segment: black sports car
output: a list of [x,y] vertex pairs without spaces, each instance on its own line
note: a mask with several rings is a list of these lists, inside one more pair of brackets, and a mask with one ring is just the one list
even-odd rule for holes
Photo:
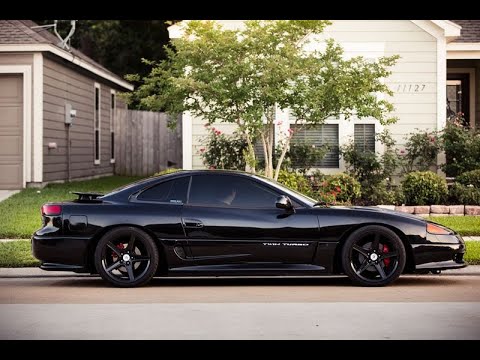
[[91,193],[78,193],[78,199],[70,202],[44,204],[42,208],[43,227],[32,235],[32,248],[34,256],[39,259],[43,270],[69,270],[77,272],[97,273],[111,284],[122,287],[132,287],[146,284],[155,276],[229,276],[314,275],[345,274],[356,284],[366,286],[383,286],[391,283],[404,273],[460,268],[466,266],[463,260],[465,245],[460,235],[447,228],[412,215],[370,207],[329,207],[318,204],[313,200],[265,178],[241,172],[210,171],[183,171],[141,180],[104,195]]

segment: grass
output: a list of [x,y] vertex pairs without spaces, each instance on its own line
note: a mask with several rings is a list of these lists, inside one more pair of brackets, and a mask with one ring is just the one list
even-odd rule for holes
[[73,182],[62,184],[51,184],[42,189],[25,189],[0,203],[0,214],[2,214],[2,219],[0,223],[0,238],[30,238],[33,232],[41,226],[40,209],[44,203],[52,201],[62,201],[74,199],[77,197],[69,192],[73,191],[88,191],[105,193],[118,187],[140,179],[140,177],[114,176],[84,181]]
[[466,248],[467,250],[465,256],[465,260],[468,264],[473,265],[480,265],[480,241],[466,241]]
[[0,242],[0,267],[34,267],[39,266],[40,262],[32,256],[30,241],[28,240],[17,240],[19,241]]
[[429,220],[436,222],[440,224],[448,227],[456,231],[463,236],[480,236],[480,216],[447,216],[445,217],[430,217]]
[[[32,257],[30,241],[28,240],[17,240],[19,241],[0,242],[0,268],[5,267],[34,267],[39,265],[39,261]],[[466,243],[467,251],[465,257],[465,261],[470,265],[480,265],[480,241],[467,241]]]

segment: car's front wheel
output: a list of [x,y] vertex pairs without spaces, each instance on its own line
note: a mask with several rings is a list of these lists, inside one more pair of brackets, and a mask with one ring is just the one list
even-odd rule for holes
[[390,284],[400,276],[405,266],[406,260],[406,253],[404,245],[398,235],[390,229],[381,226],[371,225],[359,229],[352,233],[347,239],[342,250],[342,263],[344,271],[355,284],[363,286],[382,286]]
[[97,245],[94,256],[96,269],[102,278],[108,282],[119,287],[134,287],[144,285],[149,282],[154,275],[157,269],[159,261],[159,256],[158,249],[153,239],[146,233],[140,229],[133,227],[120,227],[107,232],[100,240]]

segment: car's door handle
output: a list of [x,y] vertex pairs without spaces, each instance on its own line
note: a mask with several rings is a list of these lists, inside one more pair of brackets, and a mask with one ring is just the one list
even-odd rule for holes
[[199,220],[195,219],[183,219],[184,226],[187,228],[201,228],[203,227],[203,223]]

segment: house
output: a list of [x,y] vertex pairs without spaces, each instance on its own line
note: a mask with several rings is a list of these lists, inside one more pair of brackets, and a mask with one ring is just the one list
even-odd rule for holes
[[[401,57],[392,69],[392,75],[385,80],[395,95],[389,100],[395,105],[395,114],[399,121],[388,127],[399,147],[405,143],[405,136],[416,129],[441,130],[446,124],[447,111],[465,113],[465,117],[472,128],[480,128],[480,20],[367,20],[335,20],[325,30],[322,38],[334,38],[344,47],[346,57],[361,55],[368,59],[397,54]],[[363,146],[381,152],[382,148],[381,143],[375,143],[374,134],[382,130],[382,126],[375,120],[345,121],[341,119],[328,119],[325,124],[306,132],[294,135],[292,141],[304,136],[317,145],[327,142],[331,145],[336,145],[317,166],[323,173],[335,173],[345,170],[345,165],[338,154],[338,147],[353,138]],[[202,145],[202,139],[206,134],[202,119],[193,117],[187,112],[183,116],[183,167],[196,169],[204,167],[198,150]],[[276,115],[282,122],[282,126],[287,127],[294,121],[288,111],[277,111]],[[242,26],[242,20],[218,20],[225,28],[234,29]],[[171,38],[181,37],[184,21],[169,28]],[[221,124],[216,127],[225,131],[232,131],[233,125]],[[277,126],[275,139],[286,130]],[[445,160],[440,158],[439,163]]]
[[0,189],[17,189],[29,186],[41,186],[47,182],[94,177],[113,174],[115,161],[114,154],[115,135],[114,131],[115,109],[127,106],[116,96],[118,92],[133,90],[133,86],[77,50],[62,47],[58,38],[47,30],[28,20],[0,20]]

